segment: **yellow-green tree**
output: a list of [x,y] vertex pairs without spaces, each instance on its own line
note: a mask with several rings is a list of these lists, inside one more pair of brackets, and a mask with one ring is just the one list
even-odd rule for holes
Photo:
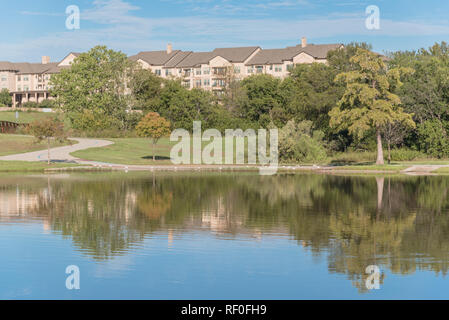
[[162,117],[158,113],[150,112],[139,122],[136,128],[137,134],[142,137],[147,137],[152,139],[153,149],[153,161],[157,160],[156,159],[155,152],[155,147],[159,139],[170,134],[170,127],[171,125],[169,121]]
[[355,56],[351,57],[351,62],[356,66],[356,70],[339,74],[336,78],[337,83],[340,81],[347,85],[343,96],[336,107],[331,110],[330,114],[330,126],[339,130],[347,130],[351,135],[355,135],[361,138],[373,129],[376,133],[377,141],[377,164],[384,164],[384,160],[382,144],[382,128],[389,124],[399,122],[410,127],[416,126],[412,119],[412,114],[405,113],[402,107],[400,98],[393,92],[402,85],[401,78],[403,74],[412,72],[412,70],[407,68],[398,68],[388,69],[381,57],[367,50],[359,48]]

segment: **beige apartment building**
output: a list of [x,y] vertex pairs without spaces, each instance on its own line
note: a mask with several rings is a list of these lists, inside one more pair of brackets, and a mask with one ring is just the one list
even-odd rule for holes
[[[301,43],[296,46],[279,49],[263,49],[257,46],[246,47],[218,48],[209,52],[200,52],[173,50],[172,45],[168,45],[165,51],[146,51],[130,57],[130,59],[141,64],[143,68],[150,70],[160,77],[170,79],[181,79],[182,85],[189,89],[198,88],[220,92],[233,80],[238,81],[255,74],[269,74],[279,78],[284,78],[288,76],[292,67],[297,64],[308,63],[326,63],[327,55],[329,51],[343,48],[343,44],[308,44],[306,38],[302,38]],[[39,103],[46,99],[52,99],[49,92],[51,76],[70,66],[80,54],[72,52],[59,62],[50,62],[50,58],[46,56],[42,57],[41,63],[22,63],[0,62],[0,90],[8,89],[13,99],[13,107],[19,107],[28,102],[34,102]]]
[[232,80],[240,80],[255,74],[269,74],[279,78],[286,78],[295,64],[326,63],[327,55],[329,51],[343,48],[343,44],[326,44],[322,45],[308,44],[306,38],[302,38],[301,43],[296,46],[279,49],[263,49],[257,46],[251,47],[219,48],[209,52],[198,52],[174,50],[170,43],[165,51],[153,51],[141,52],[134,56],[130,57],[131,60],[139,62],[143,67],[164,78],[178,78],[186,88],[201,88],[214,91],[221,91]]
[[42,59],[41,63],[22,63],[0,62],[0,90],[4,89],[8,89],[12,96],[13,100],[13,107],[21,106],[23,103],[30,102],[34,102],[39,103],[46,99],[51,98],[49,92],[49,82],[52,75],[60,72],[61,69],[70,67],[71,64],[79,54],[77,53],[69,53],[62,61],[54,63],[50,62],[50,57],[44,56]]

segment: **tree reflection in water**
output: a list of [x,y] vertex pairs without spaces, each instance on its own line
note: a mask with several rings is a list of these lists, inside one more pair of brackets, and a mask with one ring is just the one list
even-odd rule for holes
[[[71,176],[69,180],[56,177],[40,178],[3,178],[0,183],[0,215],[4,218],[20,211],[18,216],[43,219],[53,232],[69,237],[80,250],[95,259],[102,260],[125,254],[155,232],[165,232],[172,242],[174,235],[193,230],[207,230],[221,237],[268,237],[272,234],[286,234],[297,240],[298,246],[317,256],[327,255],[329,272],[344,274],[363,292],[366,277],[365,270],[368,265],[378,265],[400,274],[409,274],[418,269],[448,274],[449,232],[448,199],[449,177],[371,177],[300,174],[282,174],[270,177],[247,174],[166,174],[144,177],[138,175],[104,174]],[[14,198],[18,206],[5,208],[5,203],[13,204]],[[20,203],[18,197],[30,199]]]

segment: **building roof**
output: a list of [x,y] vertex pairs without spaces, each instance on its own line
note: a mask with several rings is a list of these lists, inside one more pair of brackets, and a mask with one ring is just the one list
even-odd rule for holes
[[17,71],[17,66],[13,63],[5,61],[0,61],[0,71]]
[[165,64],[169,61],[181,51],[178,50],[174,50],[169,54],[165,51],[151,51],[141,52],[134,56],[129,57],[131,60],[135,61],[139,60],[139,59],[144,61],[151,65],[159,66],[163,66]]
[[164,68],[173,68],[175,67],[181,62],[185,59],[191,54],[192,54],[192,51],[186,51],[188,52],[180,51],[178,53],[168,61],[164,66]]
[[40,74],[48,72],[50,70],[55,70],[55,68],[57,68],[58,63],[50,63],[46,64],[36,63],[18,63],[4,62],[0,62],[0,71],[10,71],[14,72],[18,74]]
[[261,47],[253,46],[251,47],[246,47],[224,48],[218,48],[213,51],[213,52],[216,56],[220,56],[233,63],[245,62],[256,50],[260,48]]
[[303,48],[301,45],[293,47],[289,47],[282,49],[268,49],[259,51],[247,64],[248,65],[276,64],[281,64],[285,61],[293,60],[294,57],[304,52],[304,53],[308,54],[316,59],[326,59],[327,55],[329,51],[337,49],[344,45],[341,44],[318,45],[310,44]]
[[195,67],[199,66],[202,64],[208,64],[210,60],[217,56],[217,55],[212,52],[193,52],[190,54],[184,59],[175,66],[179,68],[184,68]]

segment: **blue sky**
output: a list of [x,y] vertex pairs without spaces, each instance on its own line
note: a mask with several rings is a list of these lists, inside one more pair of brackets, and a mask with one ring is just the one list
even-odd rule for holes
[[[2,1],[0,15],[0,60],[17,61],[39,61],[41,55],[50,55],[53,61],[60,60],[70,51],[85,51],[100,43],[129,54],[134,54],[140,51],[165,49],[167,42],[172,42],[175,49],[190,50],[208,50],[218,47],[259,45],[265,48],[283,47],[297,44],[302,36],[307,36],[311,43],[347,43],[353,41],[363,41],[371,43],[377,52],[416,49],[429,46],[434,43],[449,40],[449,1],[444,0],[289,0],[83,0],[17,0],[13,2]],[[81,11],[81,29],[68,31],[65,26],[66,16],[65,12],[68,5],[78,5]],[[380,10],[380,30],[368,30],[365,26],[366,15],[365,10],[368,5],[377,5]]]

